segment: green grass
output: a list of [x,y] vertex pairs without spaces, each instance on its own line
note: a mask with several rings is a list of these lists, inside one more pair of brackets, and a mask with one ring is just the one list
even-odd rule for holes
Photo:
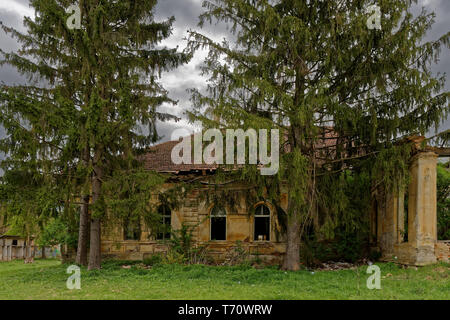
[[131,269],[123,269],[120,262],[105,262],[102,270],[89,272],[83,268],[81,278],[81,290],[67,290],[66,285],[67,275],[66,266],[55,260],[38,260],[31,264],[24,264],[23,261],[0,262],[0,299],[257,299],[431,299],[450,299],[450,264],[442,264],[415,269],[413,268],[404,269],[393,264],[377,264],[382,271],[381,290],[369,290],[366,286],[368,275],[364,266],[357,270],[325,271],[314,271],[284,272],[275,268],[255,269],[248,267],[218,267],[198,265],[185,266],[177,265],[160,265],[146,270],[134,264]]

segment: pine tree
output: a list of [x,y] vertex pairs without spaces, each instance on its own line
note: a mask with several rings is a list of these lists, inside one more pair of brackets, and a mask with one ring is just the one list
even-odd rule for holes
[[406,136],[425,133],[449,114],[448,92],[443,92],[446,75],[433,76],[430,67],[438,58],[441,48],[449,45],[450,32],[433,42],[424,42],[423,38],[433,24],[434,14],[423,11],[415,18],[410,11],[412,0],[387,0],[378,2],[381,9],[381,29],[371,27],[374,12],[366,12],[373,1],[219,0],[204,2],[205,11],[200,17],[200,25],[216,22],[228,24],[232,39],[217,43],[200,32],[190,31],[189,49],[209,48],[209,55],[202,70],[211,77],[208,91],[205,95],[194,89],[192,99],[197,109],[191,117],[222,127],[278,128],[285,132],[289,151],[282,156],[280,176],[288,188],[287,252],[284,264],[285,269],[298,270],[301,233],[318,198],[323,199],[324,181],[334,181],[344,170],[357,171],[365,167],[373,168],[373,178],[398,182],[405,173],[407,150],[396,143]]
[[[3,53],[3,62],[16,66],[19,71],[32,75],[45,82],[34,86],[1,88],[3,112],[2,123],[11,135],[1,144],[10,157],[28,165],[30,157],[38,160],[40,172],[46,164],[49,168],[45,172],[55,173],[56,165],[63,166],[65,174],[75,178],[79,198],[84,201],[80,224],[80,247],[84,247],[86,220],[88,195],[92,194],[90,202],[91,219],[90,232],[89,269],[100,269],[101,222],[106,213],[107,196],[102,187],[105,182],[111,182],[121,169],[122,175],[128,175],[140,170],[137,155],[158,138],[155,127],[156,120],[176,119],[171,115],[158,112],[157,108],[164,103],[175,103],[158,81],[162,72],[171,70],[188,61],[190,57],[173,49],[159,47],[160,42],[170,36],[174,17],[162,22],[154,22],[153,11],[157,1],[140,0],[118,1],[94,0],[67,1],[35,0],[30,3],[36,12],[35,20],[25,18],[26,35],[7,27],[2,28],[22,42],[22,50],[17,53]],[[66,14],[66,8],[73,4],[80,8],[80,25],[71,29],[72,13]],[[49,148],[52,152],[44,166],[40,154]],[[21,146],[26,142],[21,153],[16,152],[9,139]],[[13,121],[25,123],[20,130],[13,126]],[[33,136],[25,140],[19,135]],[[79,254],[82,263],[84,253]],[[144,126],[148,128],[147,132],[142,131]]]

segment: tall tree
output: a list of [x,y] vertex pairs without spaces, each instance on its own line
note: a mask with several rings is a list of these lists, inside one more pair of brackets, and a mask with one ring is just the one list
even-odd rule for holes
[[[39,128],[37,137],[21,155],[21,162],[27,162],[33,152],[38,154],[54,145],[51,156],[46,163],[50,172],[55,173],[55,164],[63,165],[75,179],[78,195],[84,202],[80,222],[80,247],[84,247],[88,195],[92,194],[90,201],[90,234],[89,269],[99,269],[101,262],[101,223],[106,211],[107,198],[102,189],[103,184],[114,179],[120,169],[125,175],[137,171],[138,163],[135,156],[158,138],[155,127],[156,120],[177,119],[169,114],[158,112],[157,108],[164,103],[174,103],[158,81],[163,71],[168,71],[189,60],[189,56],[178,52],[174,49],[163,48],[158,45],[171,34],[174,17],[162,22],[155,22],[153,12],[157,0],[116,1],[94,0],[69,1],[65,0],[32,0],[31,5],[36,11],[35,19],[25,18],[27,33],[23,34],[7,27],[2,28],[22,42],[22,49],[17,53],[3,53],[4,59],[2,63],[10,63],[23,72],[47,81],[42,86],[2,87],[3,98],[1,102],[9,112],[15,116],[13,120],[27,123],[20,129],[32,136],[35,128]],[[11,128],[9,133],[20,146],[23,141],[17,135],[7,112],[1,121]],[[17,156],[9,142],[4,140],[4,150],[13,158]],[[65,10],[71,4],[80,8],[78,17],[77,9],[68,15]],[[79,26],[67,23],[69,17],[81,20]],[[85,252],[79,252],[79,262],[84,263]],[[32,156],[41,162],[41,156]],[[143,129],[144,125],[148,127],[147,133]]]
[[215,126],[255,128],[280,128],[285,134],[287,147],[281,161],[280,178],[287,182],[288,194],[287,251],[284,263],[284,269],[298,270],[301,233],[319,197],[322,203],[326,193],[323,184],[334,180],[343,170],[358,171],[364,167],[373,169],[373,178],[390,183],[400,182],[406,171],[407,150],[397,144],[404,136],[426,132],[448,115],[448,92],[443,92],[446,75],[433,76],[430,67],[437,60],[442,46],[449,46],[449,32],[433,42],[424,42],[423,38],[433,25],[434,14],[423,11],[415,18],[410,11],[413,0],[388,0],[378,2],[381,9],[381,29],[375,28],[371,22],[374,12],[366,12],[373,1],[363,0],[351,1],[236,0],[204,1],[205,12],[200,16],[200,26],[214,21],[227,23],[232,34],[230,39],[219,43],[196,31],[190,31],[190,49],[209,48],[209,55],[203,67],[204,73],[210,75],[209,93],[205,94],[193,89],[192,100],[198,109],[191,116]]

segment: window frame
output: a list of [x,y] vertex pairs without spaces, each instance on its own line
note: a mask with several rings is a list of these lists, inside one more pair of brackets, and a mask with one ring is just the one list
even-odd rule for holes
[[[253,227],[252,238],[254,242],[270,242],[272,238],[272,224],[271,226],[272,220],[271,216],[273,211],[269,208],[271,207],[265,203],[259,203],[255,205],[255,208],[253,216]],[[258,240],[256,237],[256,219],[258,218],[268,218],[269,222],[268,239],[264,240]],[[257,214],[257,210],[260,208],[264,208],[265,206],[269,212],[268,214],[264,214],[264,211],[262,211],[262,214]]]
[[[209,226],[210,232],[209,237],[209,241],[227,241],[227,233],[228,229],[227,225],[228,221],[227,216],[227,212],[225,208],[226,207],[219,207],[218,205],[214,205],[210,210]],[[225,218],[225,239],[222,240],[212,239],[212,219],[214,218]],[[214,209],[219,208],[223,214],[218,215],[214,214],[213,213]]]
[[[172,226],[172,212],[171,208],[168,205],[162,204],[158,206],[158,212],[161,216],[162,217],[162,221],[164,228],[166,225],[166,219],[168,218],[170,222],[169,225],[170,229]],[[167,241],[171,239],[171,235],[170,231],[164,230],[164,231],[155,235],[155,240],[160,241]],[[169,211],[168,215],[167,213],[161,214],[160,209],[160,208],[164,207],[168,209]],[[162,238],[159,238],[159,235],[162,234]],[[165,237],[168,233],[169,237]]]

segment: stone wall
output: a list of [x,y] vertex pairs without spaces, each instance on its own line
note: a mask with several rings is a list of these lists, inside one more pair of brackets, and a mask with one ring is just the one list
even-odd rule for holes
[[445,240],[447,241],[438,241],[435,245],[435,252],[436,258],[438,261],[447,262],[447,264],[450,260],[450,240]]

